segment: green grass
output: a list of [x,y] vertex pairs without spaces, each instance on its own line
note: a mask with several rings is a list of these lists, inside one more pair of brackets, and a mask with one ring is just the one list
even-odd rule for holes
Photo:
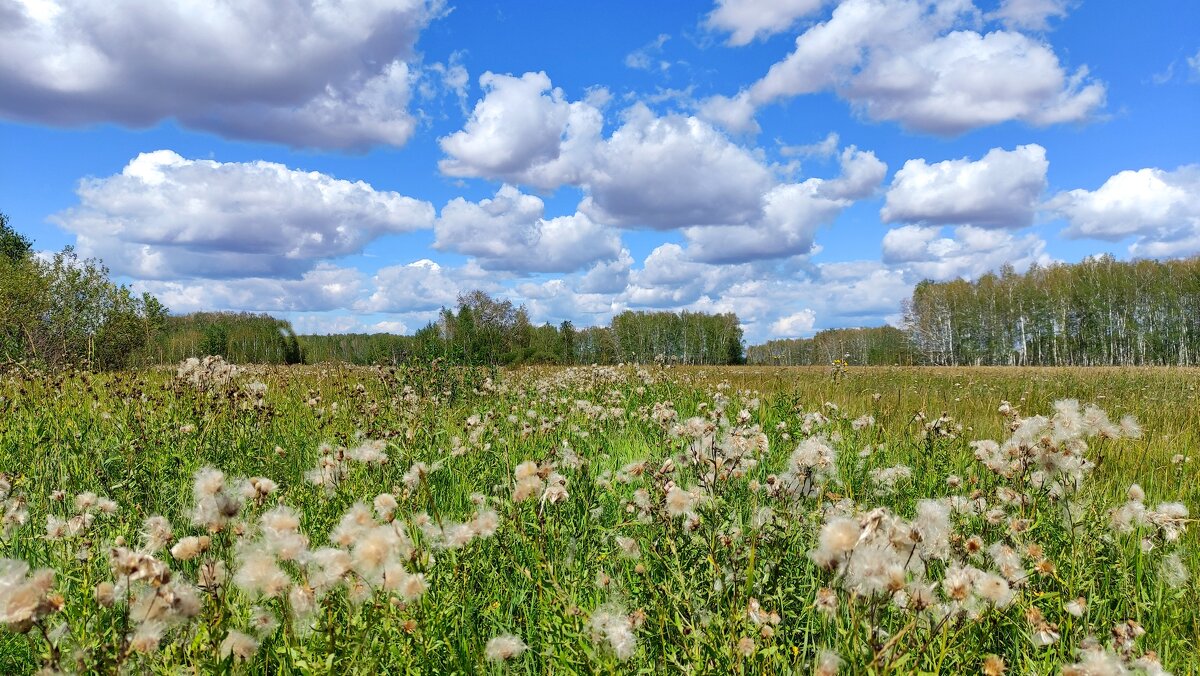
[[[0,377],[0,466],[13,486],[6,510],[29,515],[0,538],[0,556],[54,569],[62,607],[23,633],[0,629],[0,673],[32,673],[48,662],[67,672],[326,673],[611,673],[615,672],[810,673],[820,650],[833,650],[844,660],[840,673],[979,673],[987,655],[999,656],[1011,674],[1060,672],[1090,639],[1114,649],[1112,627],[1132,619],[1146,630],[1125,652],[1128,662],[1151,650],[1175,674],[1200,673],[1200,549],[1194,524],[1172,543],[1145,527],[1132,534],[1114,534],[1109,514],[1135,481],[1145,489],[1148,508],[1167,501],[1200,506],[1198,371],[1170,369],[851,368],[837,378],[821,368],[529,369],[499,373],[491,388],[482,373],[440,368],[390,371],[324,366],[250,368],[230,386],[206,393],[176,382],[168,372]],[[173,580],[195,584],[202,562],[222,560],[234,573],[263,513],[279,502],[297,510],[311,550],[329,545],[329,534],[352,505],[390,491],[415,549],[400,562],[407,573],[423,573],[429,588],[414,602],[366,585],[353,573],[320,600],[312,616],[294,620],[286,598],[255,599],[230,582],[214,593],[201,591],[199,615],[166,628],[156,651],[132,652],[128,641],[142,610],[97,604],[92,589],[102,581],[117,582],[107,554],[119,537],[135,548],[146,516],[167,516],[177,538],[206,532],[191,522],[193,474],[208,465],[231,478],[266,476],[280,485],[261,505],[250,501],[196,561],[175,561],[166,549],[153,554],[173,570]],[[835,509],[862,515],[877,507],[912,520],[918,500],[975,495],[995,507],[1004,488],[1027,495],[997,525],[976,514],[954,515],[950,557],[993,571],[989,558],[967,559],[962,543],[970,534],[1023,551],[1036,542],[1055,571],[1039,575],[1028,556],[1011,605],[924,613],[900,608],[894,595],[852,596],[837,573],[817,566],[808,555]],[[969,441],[1006,438],[1008,420],[996,410],[1006,399],[1024,416],[1053,415],[1053,402],[1070,398],[1097,404],[1114,419],[1132,413],[1145,431],[1140,439],[1090,439],[1087,456],[1098,465],[1071,499],[1075,524],[1064,524],[1062,504],[1020,480],[1000,477],[975,460]],[[733,429],[742,409],[767,437],[769,447],[746,472],[706,485],[699,465],[683,461],[691,440],[674,436],[652,418],[654,403],[671,401],[681,423],[696,414]],[[816,410],[831,420],[816,432],[835,440],[839,480],[810,497],[771,496],[766,488],[804,437],[803,415]],[[386,440],[387,464],[348,463],[343,480],[330,492],[305,481],[324,443],[352,448],[366,440]],[[73,516],[73,497],[87,490],[116,500],[120,510],[66,540],[46,538],[47,515]],[[418,523],[465,523],[476,511],[473,493],[500,515],[499,530],[459,548],[440,548]],[[558,504],[512,500],[514,466],[528,459],[564,476],[569,497]],[[630,624],[637,643],[625,659],[593,634],[591,619],[609,610]],[[697,491],[692,528],[664,508],[667,482]],[[957,438],[928,441],[912,418],[921,410],[930,421],[945,413],[964,427]],[[246,663],[221,655],[220,645],[232,629],[254,635],[261,645]],[[485,660],[487,641],[511,633],[529,648],[505,663]],[[914,474],[886,493],[870,479],[871,469],[910,466]],[[910,568],[906,578],[940,582],[950,562],[930,559]],[[1032,608],[1062,635],[1052,646],[1034,647]],[[1167,584],[1161,562],[1175,552],[1191,574],[1183,584]],[[280,628],[256,633],[249,622],[255,606],[275,614]],[[840,603],[831,617],[813,608],[821,588],[835,589]],[[752,598],[780,621],[759,625],[746,612]],[[422,480],[406,486],[405,474],[416,461],[437,467]],[[268,385],[264,407],[255,407],[244,386],[256,380]],[[1087,612],[1077,619],[1063,608],[1079,595],[1087,598]],[[622,557],[616,537],[634,538],[641,555]],[[304,566],[280,564],[296,584],[305,584]],[[641,460],[645,470],[622,483],[619,470]],[[645,489],[652,505],[640,516],[634,491]],[[1009,532],[1010,518],[1029,519],[1027,532]],[[851,421],[867,413],[876,423],[857,430]],[[957,490],[946,485],[952,473],[965,481]],[[674,472],[659,471],[674,456]]]

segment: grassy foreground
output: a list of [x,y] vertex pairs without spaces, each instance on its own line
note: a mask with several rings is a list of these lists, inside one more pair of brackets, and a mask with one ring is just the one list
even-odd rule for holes
[[0,376],[0,498],[0,673],[489,673],[929,673],[1200,674],[1200,547],[1188,508],[1200,505],[1198,371],[1157,369],[1000,369],[640,368],[535,369],[489,374],[438,367],[392,370],[309,367],[248,368],[232,375],[218,362],[180,372]]

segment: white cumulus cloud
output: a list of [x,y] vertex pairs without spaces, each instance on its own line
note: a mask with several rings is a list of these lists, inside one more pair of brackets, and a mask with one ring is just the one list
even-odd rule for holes
[[317,172],[300,171],[275,163],[259,161],[242,163],[186,159],[171,150],[139,154],[117,175],[82,180],[78,188],[79,205],[56,214],[54,221],[77,236],[80,253],[101,257],[115,272],[145,279],[216,278],[297,275],[311,269],[318,261],[360,252],[367,243],[383,235],[427,228],[433,225],[434,211],[431,204],[390,191],[378,191],[366,183],[342,180]]
[[441,3],[422,0],[395,0],[304,2],[297,0],[162,2],[155,0],[60,0],[20,4],[0,26],[0,41],[7,55],[0,62],[0,116],[56,125],[83,125],[106,121],[143,128],[172,117],[186,126],[228,136],[307,147],[360,149],[380,144],[403,145],[413,133],[416,119],[407,111],[413,76],[414,46],[422,29],[441,11]]
[[798,337],[807,336],[812,333],[816,320],[816,314],[810,309],[805,308],[797,312],[779,318],[772,322],[770,328],[772,334],[776,337]]
[[497,287],[494,279],[489,279],[484,271],[469,265],[462,268],[448,268],[428,259],[423,259],[411,263],[380,268],[373,276],[370,283],[373,291],[354,306],[356,310],[368,312],[408,313],[437,310],[442,307],[453,307],[459,294],[477,288],[493,292]]
[[987,228],[1020,228],[1032,224],[1046,181],[1048,165],[1044,147],[1034,144],[1017,147],[1010,151],[995,147],[977,161],[965,158],[929,163],[922,159],[909,160],[895,175],[887,193],[881,216],[885,222],[921,223],[927,225],[964,224]]
[[1060,193],[1047,202],[1047,209],[1069,220],[1069,227],[1062,233],[1069,237],[1118,241],[1128,237],[1136,238],[1129,251],[1136,256],[1168,257],[1189,255],[1200,251],[1200,165],[1187,165],[1172,171],[1155,168],[1122,171],[1112,176],[1095,191],[1079,189]]
[[1085,66],[1069,73],[1047,42],[1016,30],[1055,13],[1052,8],[1034,8],[1030,0],[1019,4],[1009,3],[996,18],[1008,23],[1005,28],[979,33],[984,14],[969,0],[844,0],[827,19],[804,30],[796,38],[794,50],[749,87],[732,97],[718,96],[702,103],[701,109],[709,118],[737,131],[754,131],[753,111],[768,103],[799,95],[833,91],[870,119],[895,121],[907,129],[940,135],[956,135],[976,128],[1015,120],[1038,126],[1089,120],[1105,103],[1105,86],[1091,79]]
[[603,117],[598,108],[584,101],[569,102],[544,72],[526,73],[520,77],[487,72],[479,80],[486,93],[477,103],[464,128],[438,140],[447,157],[439,162],[440,171],[450,176],[495,178],[550,189],[565,184],[578,184],[591,166],[591,157],[603,126]]
[[580,213],[548,219],[544,218],[544,203],[540,198],[522,193],[514,187],[506,184],[501,187],[493,197],[476,203],[459,198],[450,201],[443,209],[435,225],[435,247],[477,257],[482,267],[493,269],[550,272],[570,272],[597,261],[616,259],[621,252],[620,239],[616,232],[591,220],[588,216]]
[[798,19],[814,13],[825,5],[829,0],[718,0],[717,7],[706,17],[706,24],[710,29],[729,32],[728,44],[735,46],[745,45],[756,39],[784,31],[791,27]]
[[928,226],[907,225],[888,231],[883,240],[883,261],[918,277],[939,280],[962,278],[972,279],[1010,263],[1020,272],[1034,263],[1049,264],[1052,260],[1045,250],[1045,241],[1033,234],[1017,235],[1010,232],[966,225],[955,228],[952,237],[943,237],[941,226]]

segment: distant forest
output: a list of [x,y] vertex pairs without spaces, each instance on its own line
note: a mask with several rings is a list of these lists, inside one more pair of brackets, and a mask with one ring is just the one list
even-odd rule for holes
[[508,365],[519,364],[663,363],[700,364],[829,365],[835,358],[861,365],[1196,365],[1200,356],[1200,259],[1121,262],[1106,256],[1070,265],[1035,266],[1022,275],[1008,267],[974,281],[921,282],[904,308],[904,327],[875,327],[822,330],[810,338],[781,339],[744,348],[737,315],[690,312],[622,312],[606,326],[577,328],[570,323],[532,325],[525,308],[477,291],[460,297],[456,309],[444,309],[438,319],[410,336],[370,333],[296,337],[287,323],[264,315],[208,313],[168,318],[166,331],[150,345],[150,361],[166,363],[197,354],[220,353],[239,362],[310,363],[337,360],[355,364],[400,363],[410,359],[443,359],[457,363]]
[[608,326],[577,328],[569,321],[533,325],[525,308],[478,291],[459,296],[456,308],[443,308],[437,319],[410,336],[384,334],[296,335],[289,322],[263,314],[210,312],[175,315],[150,294],[134,295],[128,287],[114,283],[100,260],[79,258],[70,247],[50,257],[35,256],[31,243],[0,214],[0,365],[57,367],[79,364],[102,369],[176,363],[188,357],[219,354],[236,363],[309,363],[398,364],[413,360],[482,365],[620,363],[826,365],[837,359],[860,365],[1193,365],[1200,363],[1200,259],[1120,262],[1106,256],[1075,263],[1033,267],[1021,275],[1010,266],[974,281],[920,282],[904,306],[904,326],[823,330],[810,338],[783,339],[746,347],[738,317],[732,313],[626,311],[614,316]]
[[1008,268],[975,281],[925,282],[918,284],[905,308],[905,324],[921,363],[954,365],[1196,365],[1200,356],[1200,258],[1169,261],[1142,260],[1121,263],[1107,256],[1071,265],[1034,266],[1023,275]]
[[438,320],[407,337],[384,334],[358,334],[298,337],[306,362],[338,360],[359,364],[400,362],[410,358],[440,358],[458,363],[479,364],[607,364],[621,362],[699,364],[734,364],[743,362],[743,335],[736,315],[689,312],[623,312],[614,317],[608,326],[578,329],[571,323],[532,325],[525,308],[478,291],[460,296],[456,310],[443,309]]

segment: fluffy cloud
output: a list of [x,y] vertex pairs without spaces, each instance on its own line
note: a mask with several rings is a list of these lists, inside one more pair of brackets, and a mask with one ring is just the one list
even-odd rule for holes
[[816,313],[810,309],[806,308],[797,312],[779,318],[772,322],[770,328],[772,335],[780,337],[798,337],[812,334],[816,319]]
[[141,281],[134,285],[136,292],[151,292],[174,312],[186,312],[220,310],[267,312],[325,311],[349,307],[357,300],[362,289],[362,275],[357,269],[321,264],[298,279],[283,279],[255,277],[233,280],[175,281]]
[[363,148],[379,144],[402,145],[412,134],[416,121],[407,111],[413,74],[409,66],[418,34],[440,10],[440,3],[411,0],[300,2],[293,0],[269,0],[249,4],[232,0],[198,3],[165,3],[154,0],[17,2],[15,15],[0,24],[0,38],[7,56],[0,64],[0,115],[47,124],[70,125],[110,122],[141,127],[172,117],[187,126],[229,136],[319,148]]
[[560,88],[552,88],[550,78],[543,72],[525,74],[520,77],[487,73],[479,79],[486,95],[477,103],[464,129],[438,140],[447,157],[439,162],[440,171],[450,176],[495,178],[550,189],[565,184],[579,184],[591,165],[591,155],[599,138],[603,122],[602,114],[596,107],[584,102],[567,102]]
[[584,293],[605,294],[614,294],[622,291],[627,287],[633,260],[631,254],[627,249],[622,249],[618,257],[611,261],[604,261],[597,263],[585,273],[579,281],[577,288]]
[[766,193],[761,217],[738,225],[691,227],[683,230],[689,244],[688,253],[695,260],[713,263],[725,263],[778,258],[809,254],[813,247],[816,231],[822,226],[832,223],[840,213],[857,199],[869,196],[879,185],[886,174],[886,165],[870,152],[859,151],[852,146],[843,151],[841,158],[842,175],[834,179],[811,178],[800,183],[779,185]]
[[1052,261],[1045,251],[1045,242],[1033,234],[1018,236],[1013,233],[969,226],[955,227],[953,237],[941,237],[942,228],[907,225],[889,231],[883,239],[883,261],[920,277],[941,280],[960,278],[974,278],[1009,263],[1019,270],[1025,270],[1033,263],[1046,264]]
[[756,219],[762,212],[764,194],[774,181],[770,171],[745,149],[733,143],[713,127],[694,117],[678,115],[656,116],[645,106],[638,105],[626,111],[623,124],[597,150],[596,166],[587,180],[589,196],[580,210],[601,222],[630,227],[669,229],[684,226],[737,223]]
[[1068,0],[1001,0],[1000,6],[995,12],[995,17],[1001,20],[1008,27],[1017,29],[1040,30],[1047,30],[1049,18],[1061,18],[1066,16],[1068,8]]
[[894,176],[881,215],[885,222],[919,223],[928,225],[963,224],[987,228],[1020,228],[1031,224],[1046,184],[1047,161],[1044,148],[1031,143],[1009,151],[998,148],[992,149],[981,159],[974,161],[965,158],[928,164],[924,159],[909,160]]
[[[950,136],[975,128],[1015,120],[1037,125],[1086,120],[1105,103],[1105,87],[1089,79],[1086,67],[1068,74],[1049,44],[1013,30],[975,31],[983,15],[970,1],[934,2],[927,0],[847,0],[836,7],[829,19],[805,30],[796,39],[794,51],[770,68],[766,75],[735,97],[715,97],[701,106],[712,118],[740,131],[754,129],[753,110],[781,98],[832,90],[871,119],[896,121],[908,129]],[[1025,4],[1009,3],[1005,21],[1015,28],[1018,17],[1030,22],[1037,14]]]
[[80,205],[55,215],[55,222],[77,235],[80,253],[101,257],[115,272],[145,279],[158,279],[299,276],[318,261],[359,252],[369,242],[382,235],[431,227],[435,213],[431,204],[392,192],[378,191],[366,183],[341,180],[316,172],[305,172],[268,162],[230,163],[186,159],[168,149],[138,155],[118,175],[81,181],[78,190]]
[[435,247],[477,257],[482,267],[492,269],[549,272],[569,272],[596,261],[616,259],[621,252],[620,239],[616,232],[594,222],[582,213],[544,220],[544,202],[537,197],[524,194],[507,184],[499,189],[494,197],[475,203],[457,197],[445,206],[435,226]]
[[1079,189],[1058,194],[1047,203],[1048,209],[1067,219],[1070,224],[1063,234],[1075,238],[1092,238],[1115,241],[1130,237],[1137,238],[1130,248],[1131,253],[1138,256],[1182,256],[1200,251],[1200,165],[1187,165],[1171,171],[1154,168],[1121,171],[1108,179],[1095,192]]
[[426,258],[409,264],[390,266],[378,270],[371,280],[372,293],[354,306],[356,310],[368,312],[407,313],[437,310],[442,307],[453,307],[459,294],[477,288],[491,291],[496,288],[495,281],[479,268],[469,265],[463,268],[446,268]]
[[811,14],[822,8],[829,0],[718,0],[718,6],[707,16],[706,23],[710,29],[729,32],[728,45],[739,46],[747,44],[756,38],[767,36],[787,30],[800,18]]
[[565,185],[581,186],[587,195],[579,210],[597,223],[633,228],[670,229],[685,226],[737,223],[753,220],[761,216],[763,196],[776,182],[770,170],[750,152],[698,117],[675,115],[658,116],[640,103],[623,112],[621,125],[607,138],[600,137],[604,119],[599,109],[586,101],[568,102],[544,73],[527,73],[520,77],[487,73],[481,81],[486,91],[463,129],[439,140],[446,156],[438,165],[446,175],[480,177],[550,189]]

